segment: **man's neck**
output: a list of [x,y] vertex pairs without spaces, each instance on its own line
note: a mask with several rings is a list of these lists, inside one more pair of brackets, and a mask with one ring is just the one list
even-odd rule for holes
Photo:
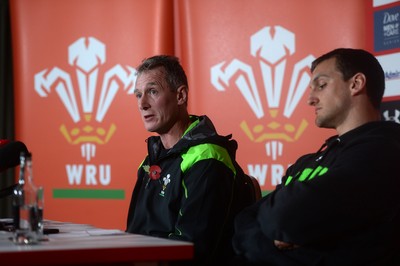
[[160,135],[160,138],[163,145],[165,149],[169,149],[173,147],[182,137],[184,133],[191,123],[190,118],[188,115],[181,119],[174,124],[168,132]]
[[349,131],[367,123],[381,120],[381,116],[379,110],[378,110],[371,108],[367,110],[358,110],[358,112],[354,112],[352,116],[352,119],[348,119],[348,121],[340,126],[340,127],[335,128],[339,136],[344,134]]

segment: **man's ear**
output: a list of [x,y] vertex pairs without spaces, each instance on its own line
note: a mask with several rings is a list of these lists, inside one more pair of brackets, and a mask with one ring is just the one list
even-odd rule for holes
[[357,73],[350,79],[352,79],[351,86],[351,94],[353,95],[357,95],[366,90],[366,78],[364,74],[362,73]]
[[186,86],[182,85],[177,90],[177,101],[179,105],[183,104],[187,104],[188,96],[188,90]]

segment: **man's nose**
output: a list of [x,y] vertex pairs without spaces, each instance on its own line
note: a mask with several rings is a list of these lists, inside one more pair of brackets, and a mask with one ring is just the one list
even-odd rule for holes
[[315,96],[313,92],[314,91],[311,91],[308,96],[307,103],[308,105],[313,106],[317,103],[318,103],[318,98],[316,97]]
[[141,110],[148,110],[146,109],[150,108],[150,106],[147,100],[147,97],[144,95],[138,99],[138,103],[140,111]]

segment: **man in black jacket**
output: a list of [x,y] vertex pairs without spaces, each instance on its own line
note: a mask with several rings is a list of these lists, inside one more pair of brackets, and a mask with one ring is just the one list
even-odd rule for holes
[[239,214],[235,222],[234,249],[242,260],[236,260],[245,264],[282,265],[399,265],[400,244],[398,242],[400,234],[400,125],[393,122],[381,121],[380,106],[385,86],[384,72],[374,56],[364,50],[340,48],[332,51],[315,60],[311,67],[312,76],[308,101],[309,105],[313,107],[316,115],[315,122],[318,127],[336,129],[337,135],[329,138],[318,152],[301,156],[287,171],[280,185],[271,193]]
[[211,265],[229,260],[233,254],[231,243],[233,232],[233,217],[245,206],[253,202],[250,185],[245,179],[245,175],[235,160],[237,142],[227,137],[218,135],[209,117],[189,115],[187,110],[188,94],[188,85],[186,75],[177,58],[163,55],[145,59],[137,69],[137,78],[135,86],[135,93],[142,119],[147,130],[158,134],[147,139],[148,154],[139,168],[137,182],[133,191],[128,215],[127,232],[188,241],[193,242],[195,250],[195,263]]

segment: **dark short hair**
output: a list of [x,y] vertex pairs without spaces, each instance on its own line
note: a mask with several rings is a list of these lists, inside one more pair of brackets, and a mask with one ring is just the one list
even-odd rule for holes
[[378,60],[370,53],[362,49],[342,48],[338,48],[323,55],[313,61],[311,67],[311,71],[312,73],[321,62],[331,58],[336,58],[336,68],[342,73],[344,81],[347,81],[357,73],[363,73],[366,78],[366,86],[367,94],[371,102],[376,109],[379,109],[385,89],[385,74]]
[[183,68],[180,63],[178,58],[174,56],[166,55],[157,55],[144,59],[142,62],[137,68],[137,75],[142,73],[159,67],[163,67],[165,74],[166,80],[171,89],[172,90],[176,91],[179,87],[183,85],[189,88],[188,86],[187,77]]

